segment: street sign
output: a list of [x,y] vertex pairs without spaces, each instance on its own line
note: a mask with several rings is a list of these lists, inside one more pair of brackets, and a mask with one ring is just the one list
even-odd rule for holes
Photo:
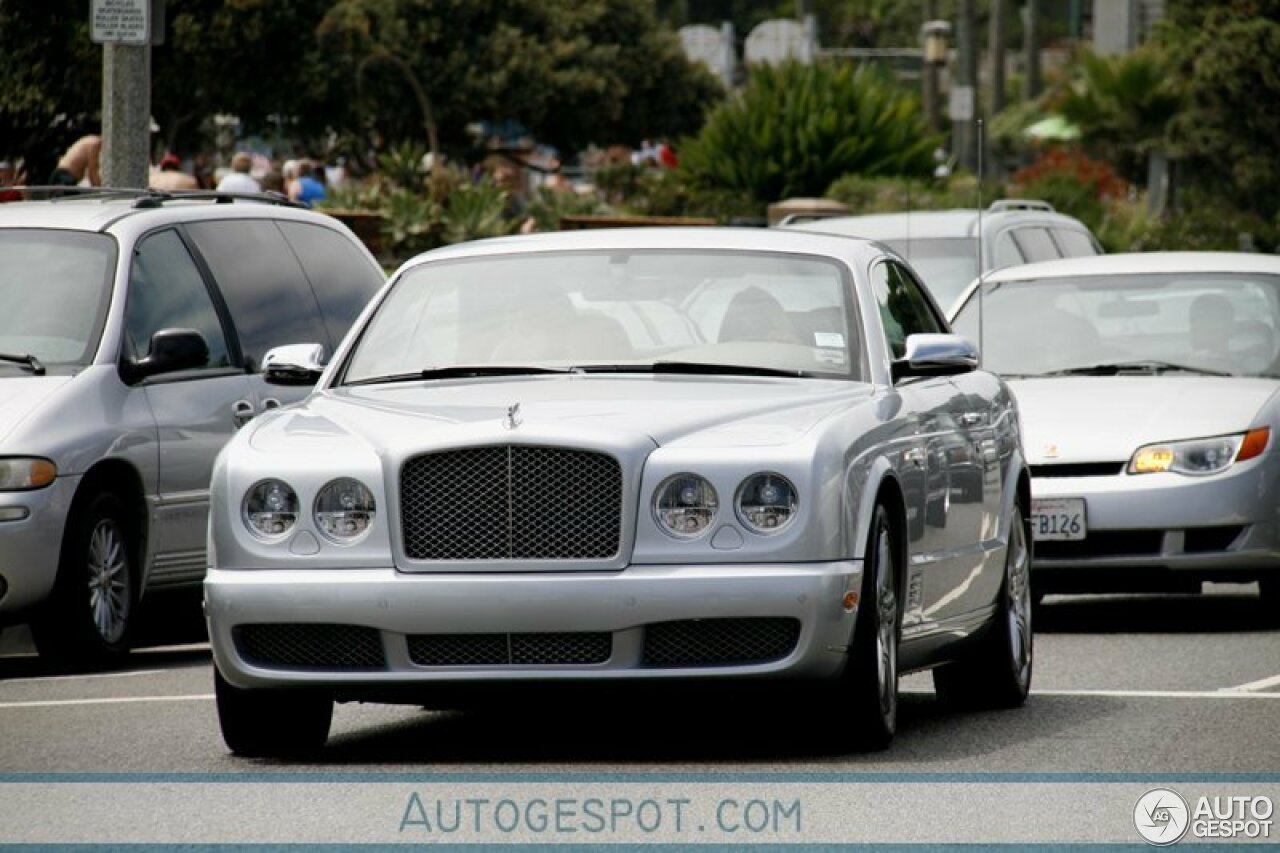
[[119,43],[139,45],[147,44],[150,38],[151,10],[151,0],[92,0],[91,9],[91,40],[96,43]]
[[971,86],[953,86],[950,91],[948,116],[952,121],[961,122],[971,121],[975,115],[975,89]]

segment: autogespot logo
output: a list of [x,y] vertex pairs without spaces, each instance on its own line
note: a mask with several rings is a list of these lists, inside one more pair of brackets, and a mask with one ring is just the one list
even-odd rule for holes
[[1148,843],[1159,846],[1169,845],[1177,842],[1186,834],[1189,824],[1189,809],[1185,800],[1174,791],[1158,788],[1148,792],[1139,799],[1134,809],[1134,824],[1140,834]]

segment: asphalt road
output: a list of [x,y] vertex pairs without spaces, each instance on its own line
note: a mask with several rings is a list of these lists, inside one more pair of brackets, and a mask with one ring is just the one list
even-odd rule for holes
[[[1201,596],[1050,597],[1038,615],[1033,695],[1024,709],[1002,712],[953,712],[937,704],[927,674],[904,679],[899,734],[888,752],[858,755],[831,754],[826,731],[809,723],[805,708],[702,704],[666,709],[531,707],[520,703],[483,713],[435,713],[412,707],[345,705],[337,707],[329,746],[308,761],[249,761],[229,755],[219,738],[208,653],[190,622],[196,602],[183,600],[165,610],[169,620],[150,626],[148,642],[169,644],[139,650],[126,670],[93,675],[53,676],[10,635],[0,660],[0,784],[120,774],[163,783],[169,774],[206,774],[260,780],[265,774],[388,774],[455,773],[480,784],[484,774],[541,775],[558,781],[601,774],[745,774],[791,782],[833,780],[858,783],[895,779],[953,781],[1039,777],[1106,782],[1181,774],[1187,778],[1253,778],[1280,783],[1280,614],[1266,613],[1250,586],[1220,586]],[[210,814],[210,829],[231,826],[234,816]],[[31,789],[35,809],[43,808],[38,791]]]

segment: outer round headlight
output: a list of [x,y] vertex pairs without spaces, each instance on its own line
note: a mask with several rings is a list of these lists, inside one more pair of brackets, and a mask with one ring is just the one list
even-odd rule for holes
[[370,490],[357,480],[349,478],[339,478],[328,483],[319,491],[314,504],[313,516],[316,527],[325,538],[338,543],[349,543],[359,538],[372,526],[376,513],[375,499]]
[[670,476],[660,484],[654,496],[653,512],[658,525],[668,534],[681,539],[693,539],[704,533],[714,522],[718,509],[718,497],[714,488],[705,478],[691,473],[683,473]]
[[299,511],[299,501],[293,488],[281,480],[267,479],[258,482],[247,491],[243,503],[243,518],[250,531],[261,539],[275,540],[287,534],[296,524]]
[[796,514],[798,502],[796,489],[790,481],[776,473],[760,473],[747,478],[738,488],[735,503],[735,508],[739,521],[751,531],[762,534],[769,534],[778,532],[787,526]]

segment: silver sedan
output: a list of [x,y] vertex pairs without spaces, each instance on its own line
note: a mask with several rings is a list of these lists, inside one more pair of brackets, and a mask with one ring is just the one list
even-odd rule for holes
[[690,686],[731,680],[815,686],[835,720],[833,739],[851,746],[882,749],[895,733],[899,672],[932,667],[943,698],[996,706],[1018,705],[1026,698],[1032,666],[1027,529],[1030,495],[1013,399],[999,377],[975,369],[976,350],[955,336],[902,258],[876,243],[800,232],[718,229],[635,229],[482,241],[424,254],[399,269],[325,367],[318,347],[302,344],[270,352],[264,366],[270,381],[318,383],[306,402],[254,419],[225,449],[213,475],[206,601],[223,738],[237,754],[285,752],[323,744],[335,699],[450,704],[464,687],[514,689],[587,683]]
[[1264,596],[1280,595],[1280,454],[1275,451],[1280,411],[1280,257],[1232,253],[1144,253],[1048,262],[1002,270],[971,287],[954,321],[956,330],[981,345],[984,366],[1007,377],[1019,401],[1032,475],[1036,592],[1199,590],[1201,580],[1260,581]]

